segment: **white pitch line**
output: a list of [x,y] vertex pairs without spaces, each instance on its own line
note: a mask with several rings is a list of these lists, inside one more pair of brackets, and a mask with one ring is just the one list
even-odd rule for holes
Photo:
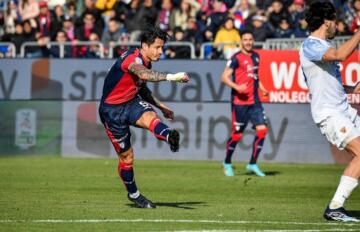
[[138,219],[68,219],[70,220],[62,219],[52,219],[30,220],[12,220],[10,219],[0,220],[0,223],[54,223],[52,224],[59,223],[105,223],[128,222],[134,222],[132,223],[141,222],[164,223],[197,223],[220,224],[259,224],[280,225],[303,225],[326,226],[349,226],[347,227],[356,226],[360,226],[360,223],[351,223],[331,222],[327,223],[305,222],[296,222],[274,221],[234,221],[228,220],[230,221],[212,220],[198,220],[178,219],[180,220],[172,219],[143,219]]

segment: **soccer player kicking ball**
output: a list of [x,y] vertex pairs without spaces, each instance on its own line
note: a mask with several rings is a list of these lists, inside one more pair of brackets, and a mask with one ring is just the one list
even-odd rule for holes
[[263,108],[258,95],[258,87],[266,96],[268,93],[258,78],[258,74],[259,56],[253,49],[254,40],[252,32],[243,30],[241,33],[241,40],[242,50],[234,55],[228,62],[222,75],[221,80],[232,89],[231,96],[232,100],[231,104],[232,112],[232,133],[227,143],[225,160],[223,164],[225,176],[234,176],[234,174],[231,159],[237,144],[241,139],[248,122],[252,123],[255,130],[255,138],[253,142],[253,148],[250,161],[246,168],[248,172],[255,173],[257,176],[264,177],[265,173],[261,171],[257,164],[257,160],[262,148],[267,132],[266,119]]
[[360,221],[348,215],[347,211],[343,207],[345,201],[358,184],[358,180],[360,176],[360,119],[357,114],[357,111],[350,106],[348,102],[346,93],[360,93],[360,86],[358,83],[355,87],[343,86],[338,61],[344,61],[355,49],[359,45],[360,37],[360,29],[346,42],[337,49],[333,48],[329,40],[335,38],[336,28],[336,11],[334,6],[329,2],[314,2],[309,8],[306,14],[306,18],[311,34],[303,43],[300,49],[300,62],[311,96],[311,112],[314,121],[322,133],[330,143],[337,146],[340,150],[344,149],[354,156],[344,171],[336,192],[333,198],[324,213],[324,217],[328,220],[345,221]]
[[135,181],[133,168],[134,154],[130,141],[130,133],[129,126],[134,126],[150,130],[157,139],[165,141],[169,144],[171,151],[176,152],[179,148],[179,141],[180,137],[178,131],[171,129],[159,119],[152,106],[158,107],[166,119],[174,119],[174,112],[154,97],[146,85],[147,81],[154,82],[165,81],[188,82],[189,78],[187,74],[183,72],[172,74],[163,73],[151,70],[151,62],[159,60],[163,52],[163,48],[168,36],[165,32],[156,27],[150,27],[140,35],[141,44],[141,48],[128,50],[116,61],[108,72],[104,82],[103,93],[99,109],[100,118],[113,145],[118,155],[118,172],[128,192],[128,199],[133,202],[140,208],[156,208],[155,204],[143,196],[137,188]]

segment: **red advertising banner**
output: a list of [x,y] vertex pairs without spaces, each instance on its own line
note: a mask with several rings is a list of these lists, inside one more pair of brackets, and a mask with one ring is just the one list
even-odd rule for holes
[[[267,97],[262,97],[263,102],[280,103],[305,103],[309,102],[309,98],[308,89],[306,85],[300,65],[298,51],[292,50],[257,50],[260,56],[259,73],[259,77],[265,87],[270,92]],[[360,52],[356,51],[344,62],[341,63],[340,69],[344,84],[349,85],[355,85],[360,79]],[[360,103],[360,94],[352,94],[348,96],[351,103]]]

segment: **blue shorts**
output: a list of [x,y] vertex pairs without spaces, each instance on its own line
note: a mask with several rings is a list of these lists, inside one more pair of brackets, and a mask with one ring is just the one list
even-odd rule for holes
[[254,130],[256,126],[261,125],[267,125],[267,121],[265,113],[263,108],[261,104],[243,105],[236,105],[232,104],[232,128],[233,132],[243,132],[245,129],[249,121],[252,123]]
[[110,105],[105,103],[101,103],[99,109],[99,113],[101,121],[105,127],[106,132],[112,143],[115,149],[118,154],[122,153],[128,150],[131,146],[130,139],[131,135],[129,126],[136,126],[136,121],[141,117],[143,113],[154,110],[150,104],[144,101],[138,96],[127,102],[117,105]]

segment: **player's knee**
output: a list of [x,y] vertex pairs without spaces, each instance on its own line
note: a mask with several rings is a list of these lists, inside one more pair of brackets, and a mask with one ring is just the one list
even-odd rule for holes
[[243,134],[241,133],[234,133],[231,135],[231,139],[236,142],[240,141],[242,137]]
[[256,136],[260,138],[265,138],[266,135],[268,131],[267,127],[259,129],[256,130]]
[[118,166],[119,172],[121,169],[126,170],[132,169],[134,160],[134,156],[132,148],[130,148],[130,149],[120,154],[119,155],[119,162]]

